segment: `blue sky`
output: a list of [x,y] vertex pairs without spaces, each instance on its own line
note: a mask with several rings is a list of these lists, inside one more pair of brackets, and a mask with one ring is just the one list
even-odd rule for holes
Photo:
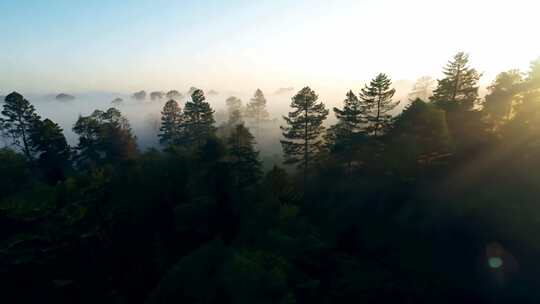
[[15,90],[31,92],[109,90],[126,92],[141,88],[150,89],[186,88],[192,85],[209,88],[250,89],[254,87],[273,88],[308,84],[326,89],[344,90],[351,86],[358,86],[377,72],[387,72],[396,79],[412,79],[427,74],[437,77],[441,67],[452,54],[461,50],[469,52],[473,63],[490,79],[496,72],[510,68],[526,68],[528,62],[540,55],[537,21],[539,10],[535,0],[500,1],[496,0],[452,1],[412,0],[408,1],[375,0],[297,1],[163,1],[132,0],[128,1],[0,0],[0,92]]

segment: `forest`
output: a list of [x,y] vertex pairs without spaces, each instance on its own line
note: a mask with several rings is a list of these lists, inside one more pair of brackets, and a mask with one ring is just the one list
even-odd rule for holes
[[[340,106],[329,109],[310,86],[300,89],[291,99],[289,113],[279,119],[282,162],[269,164],[262,161],[260,145],[272,120],[264,93],[258,89],[247,104],[233,95],[226,100],[227,118],[219,124],[203,90],[192,88],[184,104],[177,91],[151,98],[167,98],[160,113],[158,147],[140,148],[127,118],[121,113],[121,98],[115,99],[109,107],[79,116],[72,128],[78,143],[70,146],[59,124],[40,115],[32,103],[16,91],[4,97],[0,119],[0,132],[8,144],[0,150],[0,283],[2,303],[324,303],[540,303],[540,213],[540,163],[540,58],[532,62],[528,71],[512,70],[499,73],[483,97],[479,92],[480,75],[466,53],[460,52],[449,60],[431,91],[427,80],[418,83],[406,100],[397,100],[390,75],[380,73],[362,87],[345,92]],[[395,110],[406,102],[403,112]]]

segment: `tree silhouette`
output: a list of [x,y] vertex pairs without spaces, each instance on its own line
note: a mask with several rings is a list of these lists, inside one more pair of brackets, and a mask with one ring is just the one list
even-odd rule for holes
[[352,160],[357,145],[358,145],[360,138],[364,134],[367,121],[366,107],[352,91],[350,91],[346,94],[346,98],[342,109],[334,107],[334,112],[338,121],[337,123],[328,129],[325,138],[331,150],[340,154],[344,154],[349,168],[351,168]]
[[396,90],[391,88],[391,79],[385,74],[380,73],[371,82],[362,89],[359,98],[363,102],[367,120],[369,124],[366,128],[367,133],[376,137],[387,131],[390,126],[392,118],[391,111],[395,109],[400,102],[392,100]]
[[136,92],[132,94],[132,98],[137,100],[141,101],[146,99],[146,95],[147,95],[146,91],[142,90],[137,92]]
[[209,103],[205,101],[205,97],[203,91],[197,88],[191,95],[191,101],[186,102],[184,109],[182,128],[182,141],[186,143],[188,146],[195,145],[196,148],[200,148],[203,143],[210,137],[214,135],[215,131],[214,125],[215,121],[213,116],[214,112]]
[[444,78],[438,80],[438,84],[433,96],[429,99],[446,112],[446,117],[449,130],[457,153],[463,156],[474,155],[474,151],[476,151],[490,139],[487,133],[489,127],[486,122],[482,117],[483,113],[474,107],[478,104],[478,83],[480,75],[477,71],[469,66],[469,58],[467,54],[460,52],[454,56],[452,60],[443,68]]
[[176,90],[171,90],[166,93],[166,98],[170,99],[179,100],[184,98],[183,94]]
[[165,93],[161,91],[155,91],[150,93],[150,97],[152,101],[161,100],[165,95]]
[[444,78],[438,80],[437,88],[434,91],[431,100],[446,110],[452,110],[458,108],[462,110],[472,110],[478,99],[478,81],[481,75],[474,69],[469,67],[469,56],[463,52],[458,52],[453,58],[444,68],[443,72],[445,76]]
[[523,85],[523,75],[517,70],[511,70],[509,71],[500,73],[496,78],[492,85],[488,88],[490,92],[486,95],[483,110],[496,125],[503,123],[509,119],[512,113],[513,106],[517,103],[517,96],[521,90]]
[[266,99],[263,93],[260,89],[257,89],[254,94],[254,97],[249,100],[251,101],[247,104],[245,114],[246,118],[250,119],[252,123],[255,130],[256,137],[260,137],[260,131],[263,123],[268,120],[269,114],[266,108]]
[[106,111],[96,110],[89,116],[80,116],[73,128],[74,132],[79,135],[79,142],[76,148],[78,153],[76,157],[80,166],[84,167],[88,166],[92,167],[109,163],[112,164],[134,158],[137,154],[136,138],[132,135],[128,120],[115,108],[110,108]]
[[161,113],[161,124],[159,136],[160,142],[162,145],[169,146],[179,144],[180,139],[182,132],[183,115],[179,106],[177,102],[173,98],[165,104]]
[[227,142],[230,157],[229,160],[233,181],[232,182],[236,187],[241,188],[257,183],[262,174],[261,167],[261,163],[259,160],[259,152],[254,149],[255,140],[253,136],[243,124],[238,124],[235,127],[230,136],[228,137]]
[[54,183],[65,178],[65,169],[68,167],[71,155],[71,151],[62,130],[59,125],[48,119],[41,121],[36,121],[30,131],[30,138],[33,145],[33,149],[37,156],[37,161],[38,165],[44,172],[50,182]]
[[227,121],[228,126],[233,128],[237,125],[243,123],[242,106],[242,100],[236,97],[232,96],[228,98],[227,97],[226,103],[228,115],[228,123]]
[[33,160],[32,145],[30,137],[31,128],[41,119],[35,112],[34,106],[20,94],[13,92],[5,97],[5,102],[1,114],[5,117],[0,120],[0,125],[3,131],[11,140],[13,145],[21,149],[28,160]]
[[283,150],[286,164],[297,164],[298,167],[303,169],[304,181],[307,178],[308,170],[314,161],[316,154],[320,151],[322,143],[321,136],[324,130],[323,122],[328,115],[328,111],[322,102],[317,103],[318,96],[310,87],[305,87],[296,94],[292,99],[291,107],[294,111],[283,117],[288,126],[280,126],[286,140],[281,140]]

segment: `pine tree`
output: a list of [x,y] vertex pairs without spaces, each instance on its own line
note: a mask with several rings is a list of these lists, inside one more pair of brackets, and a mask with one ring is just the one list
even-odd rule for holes
[[445,78],[438,80],[437,88],[434,91],[434,93],[430,100],[436,103],[442,108],[446,110],[472,110],[478,100],[478,82],[481,75],[474,69],[469,67],[469,56],[462,51],[454,56],[453,60],[449,61],[443,71]]
[[283,117],[288,126],[281,126],[285,140],[281,140],[282,147],[284,151],[285,159],[285,164],[295,164],[304,171],[304,180],[306,180],[308,170],[314,161],[316,155],[321,149],[322,141],[320,137],[324,130],[323,122],[328,115],[328,111],[322,102],[317,103],[318,96],[310,87],[305,87],[296,94],[292,99],[291,107],[294,111]]
[[65,178],[64,172],[69,163],[71,151],[62,130],[59,125],[48,119],[41,121],[36,121],[30,132],[30,137],[34,151],[37,155],[38,159],[37,161],[38,165],[44,172],[50,182],[54,183]]
[[391,111],[399,105],[399,101],[393,101],[392,99],[396,90],[391,88],[391,79],[385,74],[380,73],[365,88],[361,90],[360,99],[362,101],[368,124],[366,128],[367,133],[376,137],[386,132],[391,125],[392,118]]
[[439,80],[436,90],[430,100],[435,103],[438,107],[446,111],[446,115],[447,123],[454,146],[454,153],[460,157],[468,157],[476,153],[481,149],[488,144],[491,139],[487,131],[490,129],[485,120],[482,112],[475,108],[479,100],[478,95],[478,83],[480,75],[477,71],[469,66],[469,58],[467,54],[460,52],[454,56],[443,69],[445,77]]
[[325,135],[325,139],[333,152],[337,152],[346,155],[348,166],[350,168],[355,148],[361,136],[363,135],[366,122],[367,122],[365,108],[356,95],[351,91],[349,91],[346,96],[342,110],[336,107],[333,109],[338,122],[329,129]]
[[180,108],[178,104],[175,100],[171,99],[165,104],[161,113],[161,124],[159,136],[161,145],[170,146],[178,144],[180,139],[182,122],[182,118],[183,116]]
[[242,100],[236,97],[232,96],[226,100],[226,101],[228,116],[228,120],[227,125],[230,127],[234,127],[239,124],[243,123],[242,110]]
[[234,130],[226,141],[229,149],[230,161],[229,161],[234,185],[241,188],[254,184],[259,180],[262,174],[261,167],[261,163],[259,160],[259,152],[254,149],[255,140],[253,136],[243,124],[240,124],[235,126]]
[[184,119],[182,125],[182,141],[189,145],[195,144],[199,149],[206,139],[214,135],[215,131],[214,125],[215,121],[213,116],[214,112],[208,102],[205,102],[205,97],[203,91],[199,89],[193,91],[191,97],[191,101],[186,102],[184,109]]
[[254,96],[246,106],[246,111],[245,116],[251,120],[256,134],[256,138],[260,136],[261,125],[268,120],[269,114],[266,108],[266,99],[263,93],[260,89],[257,89]]
[[32,145],[30,137],[31,128],[41,119],[35,112],[34,106],[20,94],[13,92],[5,97],[5,102],[1,114],[5,117],[0,120],[0,125],[3,131],[11,140],[13,145],[21,149],[28,160],[33,160]]

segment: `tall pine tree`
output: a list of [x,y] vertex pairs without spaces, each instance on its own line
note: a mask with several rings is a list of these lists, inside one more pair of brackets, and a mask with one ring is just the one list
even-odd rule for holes
[[385,74],[381,73],[376,76],[365,88],[361,90],[360,100],[362,100],[368,123],[366,130],[368,134],[376,137],[386,132],[391,125],[392,117],[391,111],[395,109],[399,105],[399,101],[392,101],[396,90],[391,88],[391,79]]
[[285,140],[281,140],[283,150],[286,164],[297,164],[298,167],[303,169],[304,176],[304,180],[306,180],[309,168],[313,163],[317,154],[320,150],[322,144],[321,135],[324,130],[323,122],[326,118],[329,112],[322,102],[317,103],[318,96],[310,87],[305,87],[296,94],[292,99],[291,107],[294,111],[283,117],[288,126],[281,126]]
[[469,56],[465,53],[459,51],[453,58],[444,68],[443,72],[445,76],[444,78],[438,80],[438,84],[430,100],[436,103],[442,108],[446,110],[472,110],[478,100],[478,82],[481,75],[474,69],[469,67]]
[[203,91],[199,89],[195,89],[191,95],[191,101],[186,102],[184,109],[182,128],[182,142],[185,142],[188,146],[196,145],[196,148],[200,148],[205,141],[215,133],[214,121],[214,112],[209,103],[205,101],[205,97]]
[[0,126],[4,134],[6,134],[11,140],[13,145],[21,149],[28,160],[33,160],[32,141],[31,143],[30,134],[31,130],[41,118],[35,113],[35,107],[20,94],[13,92],[5,97],[5,102],[1,114],[5,117],[0,119]]
[[488,127],[482,116],[484,114],[475,108],[479,100],[478,95],[478,83],[480,75],[474,68],[469,67],[469,58],[467,54],[460,52],[453,57],[443,69],[444,78],[438,80],[438,84],[430,100],[446,112],[447,123],[455,150],[454,152],[462,157],[468,157],[480,151],[484,145],[489,144],[490,138],[487,133]]
[[170,146],[178,144],[180,139],[183,115],[182,114],[181,109],[178,104],[173,98],[165,104],[161,113],[161,124],[159,136],[161,145]]

